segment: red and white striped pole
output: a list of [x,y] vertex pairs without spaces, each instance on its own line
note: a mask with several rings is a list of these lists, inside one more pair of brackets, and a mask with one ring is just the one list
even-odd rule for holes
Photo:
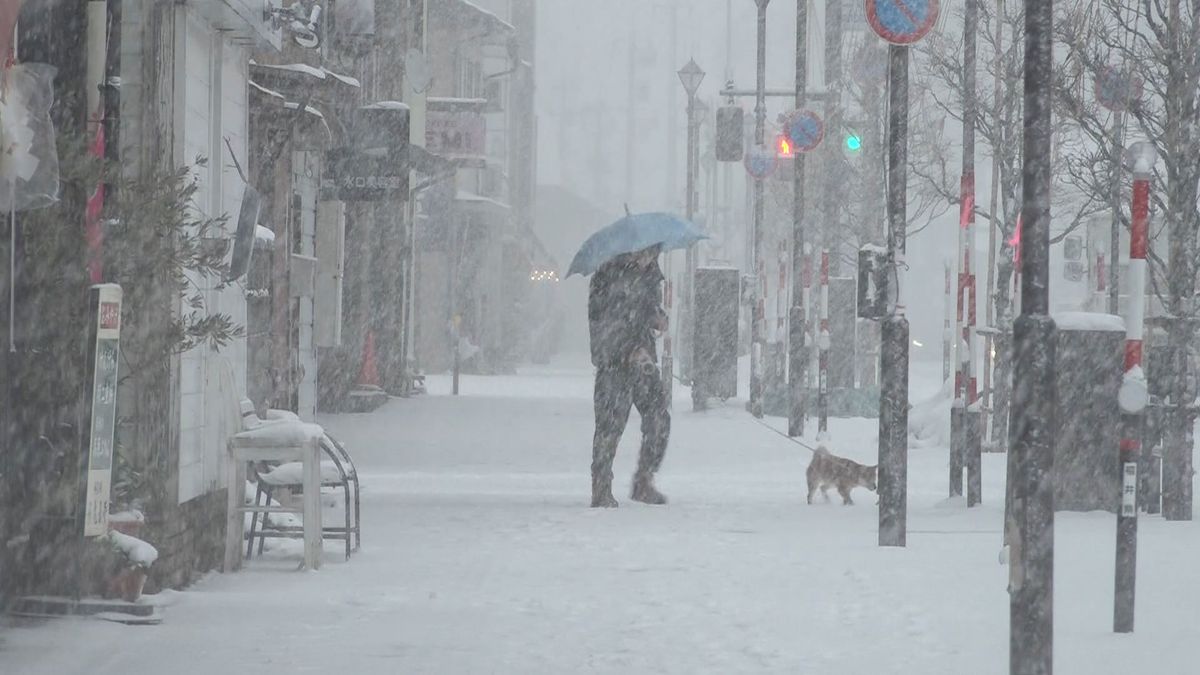
[[1126,320],[1126,342],[1124,354],[1124,376],[1119,395],[1119,402],[1122,412],[1122,436],[1119,447],[1119,461],[1121,480],[1121,498],[1118,512],[1115,566],[1114,632],[1133,632],[1136,571],[1138,463],[1141,446],[1143,413],[1149,401],[1148,388],[1142,366],[1142,350],[1144,331],[1146,268],[1146,255],[1148,244],[1149,195],[1156,154],[1153,144],[1145,142],[1134,143],[1128,152],[1133,164],[1133,185],[1131,211],[1130,257],[1128,274],[1129,296]]
[[829,250],[821,250],[820,277],[820,319],[819,334],[817,342],[819,347],[818,404],[819,411],[818,426],[818,438],[825,438],[828,434],[828,373],[829,351],[831,341],[829,326]]
[[[805,310],[805,323],[807,335],[807,344],[811,350],[816,345],[816,325],[811,319],[818,311],[811,302],[813,282],[813,261],[807,244],[804,252],[802,269],[803,295],[803,302]],[[810,392],[812,388],[812,379],[815,372],[810,351],[805,356],[807,366],[805,370],[805,392]]]
[[951,373],[957,370],[953,367],[954,315],[953,273],[949,261],[944,261],[944,311],[943,334],[943,372],[942,379],[943,383],[951,377]]
[[[974,244],[974,211],[975,189],[973,172],[965,172],[961,181],[961,198],[958,265],[959,269],[956,299],[956,339],[957,367],[954,386],[954,399],[951,414],[952,433],[951,438],[949,496],[960,496],[963,492],[963,470],[970,453],[973,457],[974,445],[979,432],[971,426],[977,423],[977,411],[970,411],[977,398],[977,378],[975,364],[976,301],[975,282],[971,261]],[[971,499],[969,505],[974,505],[978,500]]]

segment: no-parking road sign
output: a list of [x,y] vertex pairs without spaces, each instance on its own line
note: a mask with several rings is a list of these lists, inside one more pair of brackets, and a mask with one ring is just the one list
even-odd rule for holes
[[762,180],[774,172],[778,164],[778,158],[774,150],[762,145],[755,145],[746,153],[744,161],[747,172],[755,179]]
[[868,22],[876,34],[891,44],[909,45],[917,42],[927,35],[936,23],[939,12],[939,0],[865,0],[865,9]]
[[785,130],[796,152],[806,153],[816,149],[820,144],[824,136],[824,122],[816,113],[806,110],[797,110],[789,116]]

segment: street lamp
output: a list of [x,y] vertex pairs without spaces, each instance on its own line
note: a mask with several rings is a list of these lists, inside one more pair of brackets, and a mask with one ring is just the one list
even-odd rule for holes
[[[685,214],[689,223],[695,216],[697,199],[696,190],[696,178],[698,161],[696,112],[697,108],[696,94],[705,76],[704,72],[692,58],[676,73],[687,94],[687,157]],[[681,340],[684,356],[684,376],[693,379],[692,394],[694,409],[703,409],[705,401],[701,386],[695,381],[692,355],[694,346],[691,336],[694,318],[694,280],[697,263],[697,251],[693,247],[686,250],[686,257],[683,302],[683,320],[681,324]],[[672,376],[667,361],[669,357],[664,347],[664,370],[667,377]]]

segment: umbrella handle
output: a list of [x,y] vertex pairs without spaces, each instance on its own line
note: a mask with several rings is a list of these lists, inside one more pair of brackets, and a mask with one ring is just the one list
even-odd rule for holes
[[627,217],[631,217],[631,213],[627,203],[624,204],[624,209]]

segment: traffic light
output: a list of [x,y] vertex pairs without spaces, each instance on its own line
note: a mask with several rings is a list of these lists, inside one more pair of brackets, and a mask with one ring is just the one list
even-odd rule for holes
[[791,141],[786,134],[777,134],[775,145],[777,157],[780,159],[790,159],[794,157],[794,149]]
[[845,132],[844,147],[848,152],[855,153],[862,149],[862,137],[856,132]]
[[743,160],[744,152],[743,144],[744,134],[744,117],[743,108],[736,106],[724,106],[717,109],[716,150],[717,161],[728,162],[739,162]]

